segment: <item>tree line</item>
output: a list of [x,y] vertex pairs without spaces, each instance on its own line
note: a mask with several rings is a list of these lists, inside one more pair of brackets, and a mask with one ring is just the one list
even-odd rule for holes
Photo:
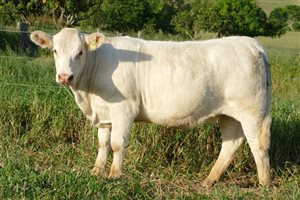
[[[48,24],[56,26],[57,28],[75,26],[92,27],[107,31],[131,32],[132,31],[143,31],[152,33],[160,31],[173,34],[179,34],[185,37],[194,38],[200,31],[204,31],[216,33],[218,37],[233,35],[264,36],[276,37],[281,35],[291,28],[299,30],[300,14],[300,6],[288,6],[284,8],[279,8],[272,11],[268,17],[261,7],[257,7],[255,0],[125,0],[36,0],[3,0],[0,4],[0,25],[7,25],[12,24],[18,21],[25,22],[31,25]],[[288,26],[292,22],[292,27]]]

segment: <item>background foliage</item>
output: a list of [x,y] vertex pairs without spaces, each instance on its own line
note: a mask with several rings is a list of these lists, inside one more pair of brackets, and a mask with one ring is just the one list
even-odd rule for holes
[[28,23],[32,25],[38,25],[42,23],[47,23],[58,28],[69,26],[75,26],[99,28],[106,31],[117,31],[125,33],[135,31],[156,32],[161,31],[166,33],[179,34],[183,36],[191,38],[195,36],[201,31],[206,31],[216,33],[218,37],[230,35],[267,36],[276,37],[285,33],[289,24],[292,29],[298,30],[298,25],[300,17],[300,7],[295,5],[290,5],[284,8],[278,8],[272,11],[268,18],[266,14],[253,0],[142,0],[138,1],[132,0],[125,1],[119,0],[91,0],[85,1],[65,0],[61,1],[53,0],[23,0],[19,1],[9,0],[5,0],[0,3],[0,24],[7,25],[20,21]]

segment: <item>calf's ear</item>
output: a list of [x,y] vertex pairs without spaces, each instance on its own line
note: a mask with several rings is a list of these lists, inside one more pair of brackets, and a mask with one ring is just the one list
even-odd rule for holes
[[91,33],[93,34],[85,35],[85,39],[86,45],[88,50],[92,51],[100,47],[105,39],[105,36],[101,33]]
[[47,48],[52,49],[53,47],[53,41],[52,36],[47,33],[46,33],[42,31],[35,31],[31,33],[30,38],[32,42],[33,42],[39,46],[43,48]]

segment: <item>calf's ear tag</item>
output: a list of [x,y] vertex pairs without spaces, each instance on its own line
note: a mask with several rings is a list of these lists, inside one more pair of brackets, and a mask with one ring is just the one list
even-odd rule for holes
[[95,50],[97,47],[97,42],[94,41],[90,43],[89,47],[91,50]]

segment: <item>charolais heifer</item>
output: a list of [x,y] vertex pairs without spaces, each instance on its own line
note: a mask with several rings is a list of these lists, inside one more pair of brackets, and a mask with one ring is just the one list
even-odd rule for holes
[[228,37],[203,41],[187,41],[183,42],[161,41],[150,41],[129,37],[106,37],[100,33],[84,34],[73,28],[65,28],[53,36],[41,31],[36,31],[31,34],[31,40],[43,48],[49,48],[53,50],[56,69],[56,81],[71,88],[77,104],[81,110],[98,130],[99,149],[94,168],[90,171],[94,175],[99,175],[104,173],[109,146],[113,149],[113,159],[109,177],[118,178],[122,173],[122,165],[125,149],[128,143],[129,133],[134,122],[151,122],[161,125],[172,127],[198,127],[210,119],[215,119],[219,120],[222,136],[222,146],[220,154],[208,177],[203,182],[204,187],[210,187],[218,180],[233,159],[234,154],[242,143],[245,136],[250,147],[256,163],[258,173],[259,183],[266,186],[270,185],[270,171],[268,150],[270,141],[270,131],[271,117],[270,113],[271,91],[271,79],[270,70],[266,54],[260,43],[255,39],[247,37]]

